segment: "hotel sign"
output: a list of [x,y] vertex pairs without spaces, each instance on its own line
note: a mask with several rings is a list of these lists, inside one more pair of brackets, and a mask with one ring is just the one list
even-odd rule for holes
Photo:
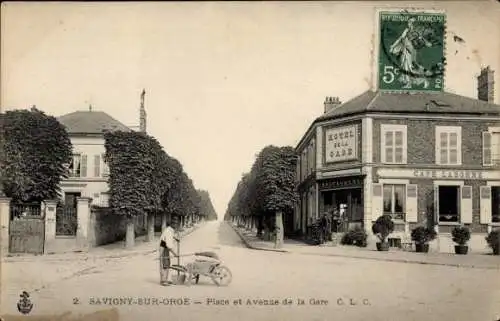
[[357,159],[357,142],[358,130],[357,125],[348,126],[329,128],[325,129],[325,163],[334,163]]

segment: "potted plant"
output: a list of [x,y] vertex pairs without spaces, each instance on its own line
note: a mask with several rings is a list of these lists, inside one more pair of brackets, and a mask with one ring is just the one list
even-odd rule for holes
[[490,232],[486,238],[486,240],[488,244],[493,250],[493,254],[496,255],[500,255],[500,230],[498,229]]
[[411,233],[411,239],[415,242],[415,246],[416,252],[423,253],[427,253],[429,250],[429,245],[428,243],[436,238],[437,234],[433,228],[423,226],[419,226],[415,228],[414,228]]
[[379,238],[381,242],[376,242],[377,250],[380,251],[389,251],[389,245],[387,241],[389,234],[393,232],[394,228],[394,223],[390,215],[383,215],[378,217],[376,221],[372,224],[372,232]]
[[463,226],[456,226],[452,231],[452,238],[455,243],[457,243],[457,245],[455,245],[455,253],[458,254],[464,255],[468,253],[468,248],[467,243],[470,239],[471,236],[470,231],[467,227]]

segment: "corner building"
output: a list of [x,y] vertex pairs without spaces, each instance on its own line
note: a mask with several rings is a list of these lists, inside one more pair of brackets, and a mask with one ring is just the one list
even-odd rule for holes
[[444,252],[452,251],[451,231],[455,225],[463,224],[471,228],[472,236],[469,245],[473,249],[483,249],[486,245],[484,237],[492,228],[500,227],[500,106],[493,103],[493,95],[477,100],[449,93],[392,93],[376,91],[368,91],[343,104],[337,98],[327,97],[325,104],[325,113],[314,121],[296,147],[299,160],[297,171],[297,188],[300,195],[294,218],[294,228],[303,234],[307,233],[307,227],[324,213],[332,210],[344,208],[348,222],[344,227],[344,231],[358,225],[363,226],[370,236],[372,222],[385,213],[391,215],[395,223],[395,231],[389,237],[391,245],[396,246],[404,238],[409,238],[413,227],[423,224],[435,225],[439,233],[438,240],[430,245]]

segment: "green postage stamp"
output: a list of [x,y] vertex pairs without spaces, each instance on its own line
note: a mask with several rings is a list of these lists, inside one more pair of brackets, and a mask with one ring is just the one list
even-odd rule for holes
[[380,35],[378,65],[378,86],[379,90],[398,91],[442,91],[444,86],[443,74],[446,62],[445,53],[445,32],[446,18],[444,13],[411,12],[404,11],[400,12],[379,12],[379,29]]

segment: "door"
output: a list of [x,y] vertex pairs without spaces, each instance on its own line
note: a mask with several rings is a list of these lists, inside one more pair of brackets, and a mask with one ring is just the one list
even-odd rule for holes
[[77,208],[77,198],[81,197],[81,193],[79,192],[72,192],[68,193],[69,192],[65,193],[64,206],[64,207],[69,208]]
[[[29,213],[32,215],[22,215],[14,216],[9,223],[9,253],[20,253],[43,254],[44,250],[45,232],[45,222],[43,216],[40,215],[40,204],[32,205],[20,204],[22,205],[15,205],[11,204],[10,212]],[[36,211],[39,215],[33,215]]]

